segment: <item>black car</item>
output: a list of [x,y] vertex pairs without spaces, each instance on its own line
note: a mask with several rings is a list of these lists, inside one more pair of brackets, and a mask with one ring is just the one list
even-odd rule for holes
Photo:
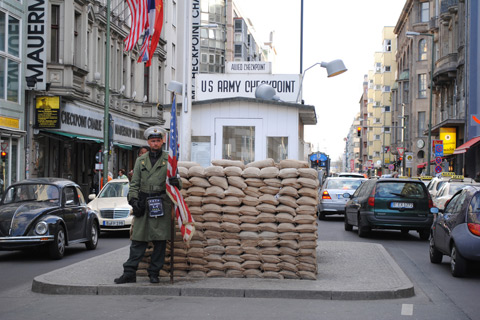
[[54,259],[61,259],[64,255],[66,246],[81,243],[85,243],[87,249],[92,250],[97,247],[99,232],[99,224],[97,214],[88,208],[79,186],[70,180],[55,178],[28,179],[11,185],[6,189],[0,204],[0,250],[20,250],[38,247],[45,247],[48,251],[50,257]]
[[364,182],[360,186],[352,196],[346,194],[343,196],[351,198],[346,202],[345,225],[345,231],[350,231],[357,225],[359,237],[364,237],[373,229],[396,229],[406,233],[412,230],[418,230],[421,240],[428,240],[433,219],[433,214],[431,210],[433,203],[430,195],[424,183],[418,180],[409,179],[387,178],[374,178]]
[[475,261],[480,261],[480,187],[476,186],[467,186],[453,195],[446,205],[442,213],[439,213],[433,224],[431,229],[430,246],[430,261],[436,264],[441,263],[444,254],[450,257],[451,274],[456,277],[461,277],[465,275],[467,271],[468,265]]

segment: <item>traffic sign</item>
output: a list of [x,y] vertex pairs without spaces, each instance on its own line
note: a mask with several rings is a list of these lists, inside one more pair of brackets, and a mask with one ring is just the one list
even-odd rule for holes
[[436,165],[440,165],[442,162],[442,157],[439,157],[439,156],[435,158],[435,163]]
[[438,144],[436,145],[435,146],[435,155],[436,157],[440,157],[443,156],[443,144]]
[[391,164],[388,166],[389,170],[394,170],[394,166],[395,165]]
[[399,156],[403,156],[405,149],[404,147],[397,147],[397,149]]
[[437,173],[441,173],[442,171],[442,167],[440,166],[436,166],[435,169],[436,174]]
[[406,167],[411,168],[412,168],[413,164],[413,152],[405,152]]

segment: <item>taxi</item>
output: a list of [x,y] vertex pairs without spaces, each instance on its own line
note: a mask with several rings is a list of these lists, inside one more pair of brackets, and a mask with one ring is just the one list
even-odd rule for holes
[[443,211],[447,202],[451,199],[454,194],[458,191],[469,185],[480,186],[480,183],[475,182],[472,178],[466,178],[462,175],[453,175],[449,180],[444,183],[441,187],[433,200],[435,206],[441,211]]
[[456,173],[452,172],[443,172],[440,176],[432,178],[427,186],[428,191],[432,197],[433,198],[435,198],[442,185],[450,179]]

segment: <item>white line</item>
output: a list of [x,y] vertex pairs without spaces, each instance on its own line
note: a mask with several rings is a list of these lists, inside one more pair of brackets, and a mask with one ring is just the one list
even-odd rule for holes
[[404,316],[412,316],[413,314],[413,304],[402,304],[401,315]]

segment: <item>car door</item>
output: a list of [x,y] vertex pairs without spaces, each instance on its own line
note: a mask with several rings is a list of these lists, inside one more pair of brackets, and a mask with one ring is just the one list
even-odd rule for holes
[[360,186],[355,192],[351,200],[350,205],[350,211],[349,220],[352,225],[358,226],[358,212],[364,210],[366,205],[366,200],[364,200],[368,198],[369,191],[372,187],[375,181],[366,181],[360,185]]
[[69,240],[76,240],[84,238],[85,232],[85,222],[87,218],[87,209],[85,205],[81,205],[77,192],[76,188],[73,186],[68,186],[63,189],[63,195],[64,215],[66,218],[67,229]]
[[345,209],[345,216],[347,220],[347,222],[352,223],[354,222],[356,218],[354,218],[358,209],[358,196],[362,189],[363,188],[365,187],[366,183],[362,183],[356,190],[350,198],[351,199],[347,201]]
[[443,213],[438,215],[437,220],[435,224],[434,233],[435,243],[439,250],[445,253],[449,253],[449,245],[447,239],[450,239],[449,232],[447,222],[454,213],[455,207],[458,199],[458,195],[455,195],[450,201],[445,209]]

